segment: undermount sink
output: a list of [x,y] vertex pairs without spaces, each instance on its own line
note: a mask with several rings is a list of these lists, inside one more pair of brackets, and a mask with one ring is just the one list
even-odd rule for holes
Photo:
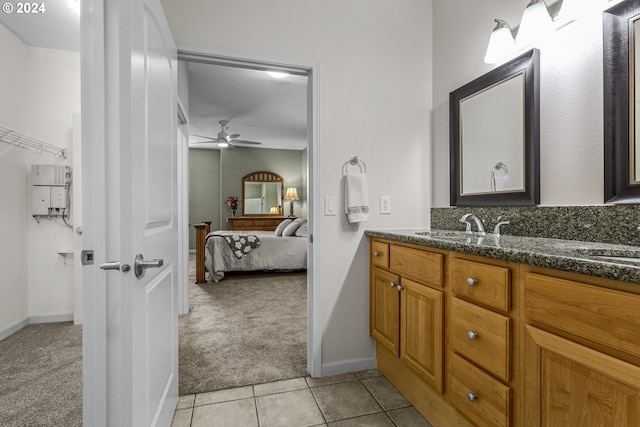
[[600,255],[596,256],[596,257],[604,260],[616,262],[629,262],[633,263],[640,264],[640,255],[639,257],[619,256],[609,256]]
[[435,238],[447,238],[451,239],[460,238],[465,238],[469,236],[463,232],[459,231],[434,231],[436,232],[428,231],[415,232],[415,234]]

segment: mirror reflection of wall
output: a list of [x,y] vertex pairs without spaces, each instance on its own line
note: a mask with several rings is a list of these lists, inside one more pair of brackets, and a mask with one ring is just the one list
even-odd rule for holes
[[272,214],[274,207],[276,213],[280,213],[282,208],[281,201],[281,195],[280,184],[275,182],[244,182],[245,188],[244,192],[245,196],[244,214]]
[[[462,153],[461,190],[462,194],[480,194],[495,191],[524,191],[524,73],[519,73],[492,86],[486,90],[468,97],[460,102],[462,145]],[[504,168],[498,164],[506,166],[506,174]]]
[[634,75],[630,77],[634,83],[633,98],[634,103],[630,103],[634,111],[631,130],[630,147],[630,157],[631,161],[630,170],[630,184],[640,184],[640,137],[635,129],[634,123],[640,123],[640,79],[638,79],[638,75],[640,68],[640,43],[636,43],[636,34],[640,34],[640,18],[636,18],[633,24],[630,28],[632,32],[630,35],[631,45],[633,49],[634,63],[633,69]]

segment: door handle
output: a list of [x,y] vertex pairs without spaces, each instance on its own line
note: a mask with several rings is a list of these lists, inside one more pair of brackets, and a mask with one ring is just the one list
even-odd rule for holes
[[137,254],[135,258],[134,264],[134,268],[135,274],[137,278],[142,278],[147,268],[160,268],[163,264],[163,259],[156,259],[149,261],[145,261],[142,254]]
[[110,261],[104,263],[100,265],[100,268],[104,270],[120,270],[123,272],[128,272],[130,269],[130,265],[127,264],[121,265],[120,261]]

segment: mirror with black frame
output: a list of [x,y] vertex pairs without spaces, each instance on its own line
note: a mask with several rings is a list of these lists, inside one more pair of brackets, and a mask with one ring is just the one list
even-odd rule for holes
[[603,12],[603,44],[604,110],[604,161],[605,183],[604,202],[622,204],[640,203],[640,137],[636,131],[636,125],[640,125],[640,87],[640,42],[637,38],[640,33],[640,3],[636,0],[626,0]]
[[245,175],[242,179],[242,216],[283,216],[284,179],[281,176],[272,172],[264,171],[258,171]]
[[534,205],[539,203],[539,50],[533,49],[523,54],[450,93],[450,205],[455,206],[499,206]]

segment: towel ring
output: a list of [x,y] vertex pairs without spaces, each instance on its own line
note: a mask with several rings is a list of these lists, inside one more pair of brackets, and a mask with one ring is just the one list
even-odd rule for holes
[[360,159],[359,160],[357,156],[354,156],[348,161],[343,164],[342,171],[343,175],[347,175],[348,173],[348,166],[350,165],[359,167],[361,173],[366,173],[366,166],[365,162]]

